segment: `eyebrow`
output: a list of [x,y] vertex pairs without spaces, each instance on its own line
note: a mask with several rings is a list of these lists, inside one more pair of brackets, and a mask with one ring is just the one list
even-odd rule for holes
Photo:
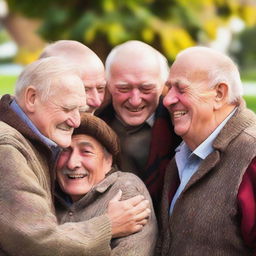
[[[107,82],[101,82],[103,83],[98,83],[94,85],[97,87],[106,87],[107,86]],[[84,83],[84,87],[90,86],[88,88],[90,88],[92,87],[87,84],[88,83]],[[93,87],[94,87],[94,86],[93,85]]]
[[177,79],[175,82],[171,81],[167,81],[165,84],[165,85],[170,87],[173,86],[178,86],[182,84],[184,84],[188,85],[190,83],[185,79]]
[[[144,82],[146,83],[134,84],[137,85],[145,87],[143,86],[147,87],[152,86],[157,86],[157,84],[149,82]],[[118,87],[133,86],[135,86],[133,84],[129,83],[118,83],[114,85]]]
[[77,144],[80,146],[86,146],[91,148],[94,149],[94,147],[92,143],[86,141],[82,141]]

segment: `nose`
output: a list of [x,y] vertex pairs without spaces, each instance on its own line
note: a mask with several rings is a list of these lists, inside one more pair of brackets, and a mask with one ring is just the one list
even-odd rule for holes
[[74,170],[81,167],[82,166],[81,161],[80,155],[74,151],[70,154],[70,156],[67,162],[67,167],[72,170]]
[[96,88],[94,88],[90,90],[87,93],[87,102],[88,106],[95,108],[101,107],[100,106],[102,102],[102,101],[101,97]]
[[163,100],[163,102],[164,106],[168,108],[168,106],[175,104],[178,102],[178,99],[175,88],[173,87],[171,88],[170,88]]
[[75,109],[70,112],[70,116],[68,120],[68,125],[71,127],[75,128],[79,127],[79,126],[81,122],[81,117],[80,113],[79,108],[77,108]]
[[133,106],[139,106],[141,103],[142,102],[141,95],[140,91],[137,89],[133,89],[131,92],[131,94],[129,98],[129,103]]

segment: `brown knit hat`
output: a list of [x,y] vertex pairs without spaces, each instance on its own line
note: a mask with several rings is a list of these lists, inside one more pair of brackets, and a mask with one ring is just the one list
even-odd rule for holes
[[74,130],[73,135],[78,134],[83,134],[91,136],[104,146],[107,150],[113,157],[114,161],[115,160],[119,157],[118,156],[120,149],[119,140],[116,134],[104,121],[99,118],[88,113],[86,113],[81,116],[81,123],[79,127],[75,129]]

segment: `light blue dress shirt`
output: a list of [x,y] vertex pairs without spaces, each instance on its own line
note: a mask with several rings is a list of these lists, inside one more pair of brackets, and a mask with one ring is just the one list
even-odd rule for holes
[[220,132],[229,119],[233,116],[237,108],[235,108],[219,126],[212,132],[210,136],[197,147],[193,152],[188,148],[187,144],[183,141],[176,149],[175,159],[178,170],[180,180],[180,184],[172,200],[170,207],[169,214],[171,215],[175,204],[178,198],[182,192],[192,176],[198,169],[202,161],[214,150],[212,146],[213,142]]

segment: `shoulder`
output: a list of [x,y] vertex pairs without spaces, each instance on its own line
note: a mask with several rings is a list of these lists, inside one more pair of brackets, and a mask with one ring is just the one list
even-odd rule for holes
[[118,182],[124,184],[135,186],[140,186],[145,187],[145,185],[141,179],[136,175],[132,173],[129,172],[117,171],[118,176],[117,181]]
[[4,122],[0,121],[0,147],[8,147],[8,149],[12,151],[17,153],[18,152],[25,156],[25,158],[29,158],[33,157],[36,158],[36,156],[34,156],[33,152],[37,152],[37,151],[34,146],[29,140],[29,139],[24,136],[17,130]]
[[127,172],[117,171],[117,175],[116,186],[118,186],[122,191],[124,196],[128,198],[139,194],[143,195],[147,198],[150,198],[149,193],[145,185],[141,179],[139,177],[132,173]]
[[26,140],[24,136],[18,131],[14,128],[2,121],[0,121],[0,144],[4,144],[9,143],[9,144],[14,143],[20,141],[24,141]]

